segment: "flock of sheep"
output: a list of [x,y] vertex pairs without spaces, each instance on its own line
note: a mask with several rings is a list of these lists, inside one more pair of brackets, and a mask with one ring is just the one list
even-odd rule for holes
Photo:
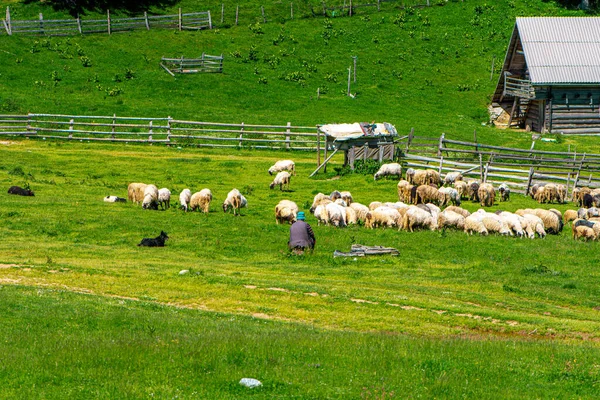
[[[351,193],[347,191],[335,191],[328,195],[320,193],[315,196],[310,211],[320,224],[344,227],[353,224],[361,224],[368,228],[384,227],[410,231],[421,228],[433,230],[452,228],[461,230],[470,235],[474,233],[485,235],[496,233],[502,235],[533,238],[543,238],[548,234],[559,234],[566,222],[573,222],[573,237],[587,240],[600,238],[600,209],[590,208],[592,204],[600,207],[600,191],[582,187],[575,191],[574,200],[578,205],[586,207],[579,210],[566,210],[564,218],[560,211],[555,209],[521,209],[514,212],[505,211],[489,212],[482,208],[472,213],[460,207],[461,201],[468,200],[479,203],[483,207],[490,207],[495,203],[497,192],[502,202],[510,201],[510,188],[502,183],[497,189],[488,183],[480,183],[474,180],[464,181],[461,172],[451,172],[442,177],[437,171],[430,169],[424,170],[408,169],[403,180],[401,166],[396,163],[383,165],[374,176],[375,180],[388,176],[394,176],[400,179],[397,186],[398,202],[371,202],[368,206],[354,201]],[[565,203],[567,198],[565,185],[548,184],[534,185],[529,194],[540,203]],[[294,222],[299,208],[292,200],[281,200],[275,208],[276,223]]]
[[[403,180],[400,163],[384,164],[374,176],[374,180],[395,175],[399,180],[397,187],[398,202],[384,202],[374,201],[367,205],[355,202],[350,191],[335,191],[328,195],[319,192],[314,198],[310,211],[320,224],[342,227],[354,224],[361,224],[370,229],[381,227],[394,228],[412,232],[416,229],[457,229],[469,234],[489,235],[493,233],[510,236],[527,237],[531,239],[561,232],[565,223],[573,222],[573,238],[597,241],[600,237],[600,189],[576,188],[573,194],[573,201],[582,208],[578,210],[567,210],[564,215],[557,209],[521,209],[514,212],[505,211],[489,212],[482,208],[472,213],[459,206],[466,200],[479,203],[483,208],[495,205],[497,193],[501,202],[510,201],[510,188],[504,183],[496,189],[493,185],[472,180],[465,181],[460,172],[451,172],[442,177],[436,170],[407,169]],[[145,209],[169,208],[171,193],[167,188],[159,189],[153,184],[131,183],[128,188],[129,201],[139,204]],[[536,184],[531,187],[529,196],[540,203],[564,203],[568,200],[566,186],[549,183],[544,185]],[[184,189],[179,197],[182,210],[208,212],[213,196],[211,190],[206,188],[193,194],[189,189]],[[295,163],[290,160],[280,160],[268,170],[270,175],[276,174],[269,188],[278,186],[282,191],[289,187],[291,178],[295,173]],[[275,219],[277,224],[295,222],[300,207],[292,200],[281,200],[275,207]],[[224,213],[231,209],[236,216],[240,209],[247,206],[247,199],[236,189],[232,189],[222,205]]]

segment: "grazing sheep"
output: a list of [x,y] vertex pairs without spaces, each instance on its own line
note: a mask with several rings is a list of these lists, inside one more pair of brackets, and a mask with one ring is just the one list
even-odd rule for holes
[[182,190],[179,197],[181,206],[182,209],[187,212],[191,199],[191,193],[190,189],[185,188],[187,189]]
[[160,235],[155,238],[143,238],[142,241],[136,246],[155,247],[164,247],[165,241],[169,238],[165,232],[161,231]]
[[424,203],[435,202],[439,204],[444,204],[446,199],[445,193],[440,193],[438,189],[428,185],[420,185],[417,189],[417,193],[416,200],[415,204],[420,203]]
[[334,203],[339,205],[343,207],[347,207],[347,205],[345,201],[343,199],[339,198],[338,199],[334,201]]
[[573,191],[573,200],[579,207],[583,206],[583,199],[586,194],[588,194],[592,196],[592,190],[588,187],[583,187],[579,188],[574,188]]
[[395,203],[389,202],[382,203],[384,204],[382,205],[390,208],[400,209],[409,207],[404,202],[398,201],[400,202],[393,202]]
[[326,203],[324,204],[320,204],[316,206],[312,212],[315,217],[319,226],[322,223],[328,226],[329,222],[329,218],[326,206],[326,205],[330,203]]
[[199,192],[194,193],[191,197],[189,204],[190,211],[194,211],[199,210],[204,213],[208,213],[209,211],[210,204],[212,200],[213,196],[211,190],[206,187]]
[[449,185],[454,183],[458,181],[462,181],[464,176],[460,173],[462,172],[455,171],[454,172],[450,172],[446,175],[444,179],[444,183],[445,185]]
[[283,171],[291,171],[292,175],[296,176],[295,169],[295,163],[291,160],[278,160],[274,165],[270,167],[268,171],[270,175]]
[[493,206],[495,199],[495,191],[492,185],[488,183],[482,183],[478,190],[478,196],[480,200],[481,207],[489,207]]
[[243,202],[243,197],[239,190],[234,188],[228,194],[225,200],[222,205],[223,212],[227,212],[231,209],[233,211],[234,216],[239,214],[240,208],[244,207]]
[[429,212],[425,211],[420,208],[415,206],[412,206],[407,209],[403,218],[402,226],[406,230],[413,232],[415,227],[423,227],[428,228],[431,230],[437,230],[437,217],[435,217]]
[[398,197],[399,201],[408,202],[408,198],[410,197],[410,188],[413,186],[406,180],[400,180],[397,185],[397,189]]
[[33,191],[31,191],[28,187],[24,188],[22,188],[18,186],[11,186],[8,190],[8,194],[18,195],[23,196],[35,196]]
[[586,242],[590,240],[596,240],[597,236],[593,229],[586,226],[581,225],[579,226],[574,227],[573,232],[573,239],[575,240],[580,239],[584,239]]
[[548,210],[542,209],[536,208],[538,209],[526,209],[518,210],[514,213],[523,216],[526,214],[530,214],[534,215],[538,217],[542,220],[544,228],[547,232],[553,234],[557,234],[561,232],[563,227],[563,222],[561,216],[555,212]]
[[567,223],[576,220],[578,217],[578,213],[576,210],[572,210],[568,209],[570,210],[566,210],[563,217],[564,218],[564,222]]
[[117,196],[107,196],[104,198],[104,202],[114,203],[119,202],[125,203],[127,201],[125,198],[121,198]]
[[468,186],[466,182],[462,181],[455,181],[453,185],[454,187],[457,191],[458,192],[461,199],[467,199],[468,197]]
[[349,208],[352,208],[356,213],[357,220],[361,222],[364,222],[366,218],[367,213],[370,211],[368,207],[360,203],[354,202],[349,205]]
[[144,194],[142,204],[142,208],[145,209],[158,210],[158,188],[154,185],[147,185],[144,190]]
[[471,201],[475,202],[479,202],[480,201],[478,192],[480,187],[479,183],[476,181],[471,181],[467,182],[467,189],[468,199]]
[[527,234],[528,238],[534,239],[536,232],[540,238],[546,238],[546,230],[545,232],[543,221],[538,217],[536,215],[527,213],[527,214],[522,215],[521,223],[522,227]]
[[408,168],[406,171],[406,179],[410,184],[414,184],[414,176],[416,172],[416,170],[412,168]]
[[600,223],[595,221],[591,221],[587,220],[578,219],[574,221],[573,225],[573,229],[574,229],[579,226],[585,226],[589,228],[594,229],[593,230],[597,240],[600,236]]
[[483,223],[483,219],[481,214],[477,215],[479,213],[474,213],[469,216],[465,218],[464,228],[464,232],[467,234],[472,235],[473,233],[477,233],[481,235],[488,236],[488,231]]
[[332,201],[336,201],[336,200],[341,198],[342,197],[340,192],[336,190],[334,190],[329,196],[329,197]]
[[337,227],[347,227],[346,218],[346,214],[345,207],[339,205],[335,203],[328,203],[325,207],[326,211],[328,215],[329,223]]
[[128,186],[128,200],[133,203],[138,204],[143,201],[144,197],[144,191],[147,185],[143,183],[130,183]]
[[348,191],[343,191],[339,194],[341,194],[341,198],[345,201],[348,206],[349,206],[352,204],[353,200],[352,194]]
[[500,216],[493,213],[488,213],[486,212],[482,220],[483,223],[488,232],[494,232],[498,233],[502,235],[506,235],[513,236],[513,232],[512,232],[504,218]]
[[275,207],[275,213],[276,223],[278,224],[286,222],[290,223],[290,224],[296,221],[297,214],[299,209],[296,203],[292,201],[288,200],[281,200]]
[[438,215],[438,229],[447,228],[456,228],[464,231],[465,222],[465,218],[464,216],[453,211],[449,211],[446,209]]
[[562,184],[558,184],[557,186],[558,198],[559,203],[563,204],[566,202],[567,196],[567,188],[566,186]]
[[590,208],[595,206],[594,204],[594,200],[592,195],[588,193],[585,193],[582,197],[582,206],[586,208]]
[[378,201],[374,201],[369,204],[369,209],[372,210],[376,209],[377,208],[382,206],[383,204],[383,203]]
[[365,219],[365,227],[372,229],[378,227],[396,227],[398,224],[400,216],[400,213],[395,209],[383,206],[381,206],[373,210],[369,211]]
[[450,201],[453,205],[458,206],[460,206],[461,202],[461,197],[457,190],[454,188],[447,187],[443,187],[439,189],[439,192],[444,194],[446,195],[445,199],[444,204],[440,204],[443,205],[448,204]]
[[438,187],[442,186],[443,182],[438,171],[431,169],[427,169],[426,172],[426,184],[433,185],[437,186]]
[[498,190],[500,195],[500,201],[504,202],[510,200],[510,188],[504,183],[503,183],[499,186]]
[[324,205],[332,201],[330,197],[322,193],[318,193],[314,198],[313,203],[310,209],[310,212],[314,214],[316,207],[322,204]]
[[597,217],[600,216],[600,209],[595,207],[590,207],[592,208],[587,209],[587,218]]
[[446,208],[445,211],[452,211],[457,213],[461,215],[466,218],[467,217],[472,214],[469,211],[464,209],[460,207],[452,206],[450,206]]
[[162,188],[158,190],[158,204],[162,206],[163,210],[164,209],[170,208],[170,201],[171,193],[169,189],[167,188]]
[[524,237],[524,230],[521,223],[522,217],[516,214],[509,212],[505,211],[498,214],[507,224],[509,229],[515,234],[519,237]]
[[536,194],[538,190],[541,186],[540,184],[535,184],[530,187],[528,194],[532,199],[535,199]]
[[401,175],[402,171],[401,165],[397,163],[388,163],[390,164],[385,164],[381,166],[379,170],[375,173],[374,178],[374,180],[378,180],[380,178],[387,176],[395,176],[399,179],[401,179]]
[[357,224],[359,220],[358,221],[358,217],[357,213],[353,208],[349,207],[345,207],[346,215],[346,224],[348,225],[353,224]]
[[286,171],[282,171],[276,174],[276,176],[268,188],[273,189],[276,185],[277,187],[278,184],[281,191],[285,190],[282,188],[286,187],[287,191],[289,188],[291,177],[290,173]]

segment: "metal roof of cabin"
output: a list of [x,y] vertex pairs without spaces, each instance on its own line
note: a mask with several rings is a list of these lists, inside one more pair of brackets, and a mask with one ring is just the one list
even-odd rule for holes
[[535,85],[546,84],[581,84],[600,83],[600,17],[524,17],[517,18],[516,25],[523,48],[531,82]]

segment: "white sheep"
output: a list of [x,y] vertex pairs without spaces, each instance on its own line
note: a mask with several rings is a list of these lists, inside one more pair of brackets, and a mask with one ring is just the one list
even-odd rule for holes
[[354,202],[349,205],[349,208],[352,208],[356,213],[357,220],[361,222],[364,222],[366,218],[367,213],[370,211],[368,207],[360,203]]
[[483,222],[483,215],[478,213],[474,213],[465,218],[464,230],[466,234],[472,234],[473,232],[477,233],[481,235],[488,235],[488,231],[485,226]]
[[130,183],[128,186],[128,200],[136,204],[138,204],[143,201],[144,197],[144,191],[147,185],[143,183]]
[[109,196],[111,195],[104,197],[104,202],[114,203],[117,202],[126,202],[126,200],[125,198],[121,198],[117,196]]
[[353,200],[352,194],[348,191],[343,191],[339,194],[341,194],[341,198],[345,201],[348,206],[352,204]]
[[463,179],[463,174],[462,176],[461,172],[455,171],[454,172],[450,172],[447,174],[446,175],[444,179],[444,184],[452,184],[457,181],[462,181]]
[[235,215],[239,214],[239,209],[245,206],[242,199],[246,200],[239,191],[238,189],[232,189],[228,194],[225,200],[222,205],[223,211],[226,212],[232,209],[234,214]]
[[313,203],[310,209],[310,212],[314,214],[316,207],[322,204],[324,205],[328,203],[333,202],[332,201],[329,196],[326,195],[322,193],[318,193],[314,198]]
[[369,207],[370,210],[373,210],[383,205],[383,203],[378,201],[374,201],[370,203],[368,207]]
[[345,207],[335,203],[328,203],[325,207],[328,215],[329,223],[337,227],[343,227],[347,226],[346,219],[346,214]]
[[445,194],[445,205],[448,201],[452,202],[452,204],[456,206],[460,206],[461,202],[461,196],[457,190],[457,189],[449,187],[442,187],[438,189],[439,192]]
[[427,227],[431,230],[437,230],[437,215],[435,218],[431,213],[426,211],[419,207],[415,206],[410,206],[406,211],[404,216],[402,225],[404,229],[413,232],[415,227]]
[[463,230],[465,225],[465,217],[457,212],[449,210],[445,210],[438,215],[438,229],[445,228],[449,228],[451,227]]
[[542,219],[537,216],[532,214],[526,213],[522,217],[521,223],[523,228],[527,235],[530,239],[534,239],[536,232],[540,238],[544,238],[546,235]]
[[380,226],[385,227],[395,227],[399,224],[400,214],[397,209],[381,206],[377,208],[368,212],[365,219],[365,227],[372,229]]
[[158,204],[162,206],[163,209],[170,208],[170,201],[171,193],[169,189],[167,188],[162,188],[158,190]]
[[295,165],[294,161],[290,160],[278,160],[274,165],[270,167],[268,171],[270,175],[283,171],[291,171],[294,176],[296,175],[295,170]]
[[292,223],[296,221],[297,214],[299,209],[296,203],[292,201],[288,200],[281,200],[275,207],[275,216],[277,224],[287,222]]
[[522,225],[522,217],[516,214],[506,211],[502,211],[499,215],[507,224],[509,228],[513,232],[519,237],[524,237],[524,231]]
[[357,213],[354,208],[350,207],[346,207],[345,209],[346,213],[346,221],[347,225],[356,224],[359,222]]
[[329,224],[329,220],[328,213],[326,208],[326,205],[330,203],[324,203],[326,204],[321,204],[317,205],[314,209],[311,208],[313,214],[317,220],[318,225],[324,224],[327,225]]
[[154,185],[147,185],[144,190],[144,195],[142,205],[142,209],[149,209],[158,210],[158,188]]
[[396,163],[388,163],[390,164],[385,164],[381,166],[379,170],[375,173],[374,178],[376,180],[382,177],[389,176],[397,176],[398,179],[401,179],[401,175],[402,169],[400,164]]
[[509,201],[510,199],[510,189],[507,185],[506,183],[502,183],[499,187],[498,189],[500,196],[500,200],[503,201]]
[[181,207],[184,211],[188,211],[188,208],[190,203],[191,197],[191,193],[190,189],[185,188],[187,189],[182,190],[182,191],[179,196]]
[[269,185],[270,189],[272,189],[276,186],[279,185],[281,191],[285,190],[282,188],[286,187],[287,191],[289,188],[291,177],[290,173],[286,171],[280,171],[282,172],[278,172],[272,183]]
[[209,188],[205,188],[198,192],[194,193],[191,197],[189,207],[192,211],[199,210],[205,213],[208,213],[213,196]]

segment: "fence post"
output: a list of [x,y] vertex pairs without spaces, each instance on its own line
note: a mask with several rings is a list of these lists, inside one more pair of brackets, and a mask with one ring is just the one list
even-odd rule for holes
[[8,35],[12,35],[12,31],[11,20],[10,9],[8,5],[6,11],[5,27],[7,31]]
[[495,56],[494,54],[492,61],[490,77],[490,82],[493,78],[494,69],[495,61]]
[[241,147],[242,147],[242,143],[244,127],[244,123],[242,121],[241,126],[239,138],[239,141],[238,146]]
[[326,9],[326,5],[324,1],[322,2],[323,10],[323,15],[326,16],[327,16]]
[[235,24],[237,27],[238,23],[239,9],[239,5],[236,5],[236,11]]
[[290,131],[291,123],[289,122],[287,122],[286,137],[286,149],[290,149]]
[[167,123],[167,141],[171,142],[171,120],[172,120],[171,116],[168,116]]
[[108,25],[108,33],[110,36],[110,10],[106,10],[106,21]]
[[223,24],[224,20],[224,3],[222,3],[221,12],[221,24]]
[[181,31],[182,29],[182,10],[180,7],[178,10],[178,30]]
[[39,13],[39,20],[40,30],[41,34],[44,34],[44,29],[43,18],[43,14],[41,13]]
[[479,153],[479,157],[480,171],[480,180],[482,183],[484,182],[483,177],[483,166],[482,157],[481,153]]
[[290,8],[291,18],[293,21],[293,3],[290,3]]
[[111,32],[111,23],[110,14],[110,10],[107,9],[107,23],[108,33],[110,36]]
[[264,10],[264,6],[261,5],[261,12],[263,20],[263,23],[266,23],[265,13]]
[[352,0],[350,0],[349,5],[349,15],[351,18],[352,14]]
[[408,137],[405,151],[406,155],[409,151],[409,148],[413,139],[414,135],[414,128],[411,128],[411,130]]
[[377,10],[379,13],[380,9],[380,0],[377,0]]
[[356,82],[356,74],[357,60],[357,56],[352,56],[353,60],[353,80],[355,84]]
[[350,87],[351,71],[351,67],[349,67],[348,70],[348,82],[347,95],[350,96]]
[[442,156],[441,155],[440,160],[438,172],[441,176],[442,173],[443,167],[443,161],[444,157]]
[[437,155],[440,156],[442,155],[442,150],[444,141],[445,133],[442,133],[439,140],[438,149]]
[[212,20],[210,12],[210,9],[208,12],[209,28],[211,31],[212,29]]
[[145,23],[147,30],[150,30],[148,16],[146,10],[144,13]]
[[82,32],[81,19],[79,14],[77,14],[77,22],[79,33],[82,34]]
[[430,5],[430,0],[427,0],[427,7],[431,6]]
[[112,126],[111,128],[112,134],[112,138],[115,138],[115,130],[116,118],[116,114],[113,114]]
[[72,139],[73,137],[73,135],[72,130],[73,132],[74,119],[70,119],[69,126],[69,139]]
[[535,168],[531,167],[529,172],[527,185],[525,193],[525,195],[526,197],[529,193],[531,186],[534,174],[534,169]]
[[384,147],[381,145],[379,145],[379,149],[378,160],[380,164],[383,160]]
[[317,166],[318,168],[321,164],[320,162],[321,158],[320,149],[320,131],[318,127],[317,128]]
[[151,119],[149,122],[149,137],[148,139],[151,143],[153,139],[152,140],[153,130],[153,122]]

